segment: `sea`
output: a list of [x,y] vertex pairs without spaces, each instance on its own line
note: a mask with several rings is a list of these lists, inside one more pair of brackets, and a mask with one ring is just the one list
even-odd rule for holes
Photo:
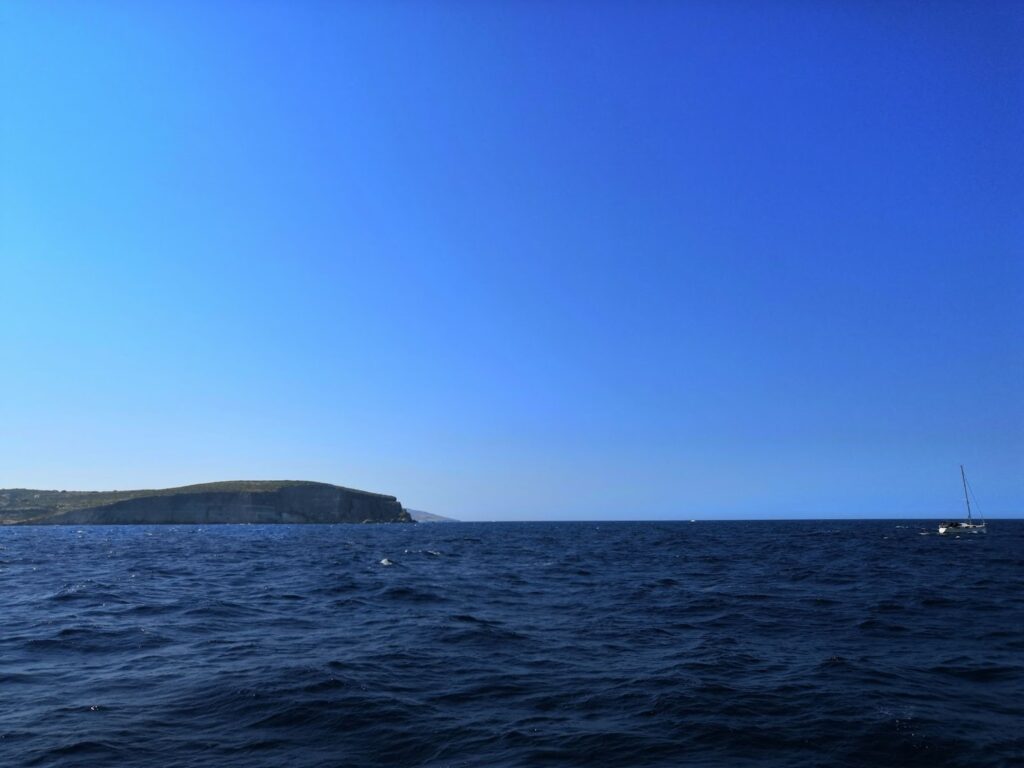
[[988,535],[937,536],[933,521],[876,521],[507,523],[371,525],[0,527],[0,766],[119,767],[538,766],[1024,766],[1024,521],[991,520]]

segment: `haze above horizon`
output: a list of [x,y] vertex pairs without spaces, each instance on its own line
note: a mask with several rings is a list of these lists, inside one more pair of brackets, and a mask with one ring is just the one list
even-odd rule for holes
[[0,486],[76,489],[161,488],[234,478],[314,480],[396,495],[406,506],[464,520],[948,516],[961,512],[959,464],[964,463],[986,516],[1024,515],[1024,165],[1019,137],[1024,134],[1024,7],[1012,4],[494,3],[10,4],[0,7],[0,421]]

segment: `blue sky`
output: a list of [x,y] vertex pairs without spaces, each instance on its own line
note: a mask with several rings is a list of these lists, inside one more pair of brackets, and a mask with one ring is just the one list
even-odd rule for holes
[[163,486],[240,477],[315,479],[397,494],[406,505],[466,519],[944,516],[959,509],[958,463],[966,463],[984,512],[1024,515],[1024,161],[1024,10],[1015,3],[550,3],[445,3],[182,2],[4,3],[0,23],[0,486],[96,489]]

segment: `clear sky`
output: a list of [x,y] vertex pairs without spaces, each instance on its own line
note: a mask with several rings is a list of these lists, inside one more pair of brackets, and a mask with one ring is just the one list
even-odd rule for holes
[[153,487],[226,479],[314,479],[396,494],[408,506],[468,519],[948,515],[960,510],[958,463],[965,463],[984,512],[1024,516],[1024,4],[979,2],[190,2],[146,2],[5,2],[0,9],[0,486],[94,489]]

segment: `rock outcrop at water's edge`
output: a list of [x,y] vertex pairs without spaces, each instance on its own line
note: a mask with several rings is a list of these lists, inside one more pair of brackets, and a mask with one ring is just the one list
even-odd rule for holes
[[158,490],[91,492],[0,489],[0,524],[66,524],[71,525],[112,524],[363,523],[410,523],[415,522],[394,496],[367,492],[324,483],[301,481],[238,481],[213,483]]
[[460,522],[454,518],[444,516],[420,510],[412,509],[407,509],[407,511],[414,521],[420,523],[424,522],[429,523],[445,523]]

